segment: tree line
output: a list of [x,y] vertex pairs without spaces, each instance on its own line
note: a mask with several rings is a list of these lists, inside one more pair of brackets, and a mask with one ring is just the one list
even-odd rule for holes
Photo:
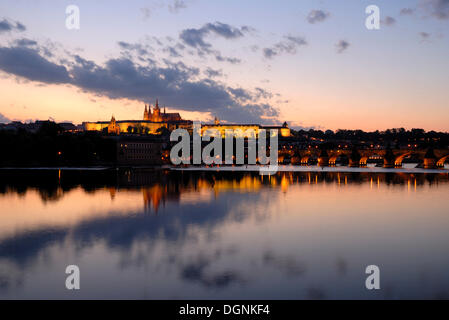
[[55,123],[49,121],[42,124],[38,131],[33,133],[23,129],[19,129],[15,131],[0,130],[0,149],[2,150],[0,160],[0,166],[4,167],[39,166],[87,166],[94,165],[109,164],[115,161],[115,142],[110,139],[106,139],[99,133],[94,132],[72,133],[65,133],[62,127]]

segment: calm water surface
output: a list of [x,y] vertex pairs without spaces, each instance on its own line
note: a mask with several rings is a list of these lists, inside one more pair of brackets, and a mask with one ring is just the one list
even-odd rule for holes
[[[180,299],[358,299],[449,298],[449,174],[348,173],[326,172],[315,173],[287,172],[271,177],[262,177],[255,173],[143,171],[103,171],[97,172],[75,171],[0,171],[0,299],[33,298],[77,299],[81,298]],[[372,263],[381,268],[381,291],[365,290],[365,267]],[[78,265],[81,272],[81,291],[68,291],[65,287],[65,267],[72,264]]]

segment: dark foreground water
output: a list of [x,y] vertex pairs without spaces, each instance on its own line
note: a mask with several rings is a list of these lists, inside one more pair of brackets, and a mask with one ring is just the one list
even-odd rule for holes
[[[375,299],[430,298],[449,298],[449,174],[350,173],[324,172],[317,173],[287,172],[271,177],[262,177],[255,173],[140,171],[60,171],[1,171],[0,176],[0,299],[31,298],[57,298],[68,299],[89,298],[200,299],[311,299],[362,298]],[[365,287],[365,267],[372,264],[379,266],[381,273],[381,290],[369,292]],[[65,267],[73,264],[79,266],[81,274],[81,290],[70,291],[65,288]]]

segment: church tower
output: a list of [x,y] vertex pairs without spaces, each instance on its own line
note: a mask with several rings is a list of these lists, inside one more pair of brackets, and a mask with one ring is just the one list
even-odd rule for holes
[[160,109],[158,103],[158,99],[156,99],[156,104],[154,110],[155,114],[160,114]]
[[114,115],[113,115],[110,122],[108,126],[108,134],[114,134],[119,135],[120,133],[120,128],[117,124]]
[[147,110],[147,106],[145,103],[145,107],[143,119],[144,121],[148,121],[150,117],[149,118],[148,108]]
[[154,108],[154,110],[152,116],[152,121],[155,122],[162,122],[161,110],[160,110],[158,102],[158,99],[156,99],[156,104]]

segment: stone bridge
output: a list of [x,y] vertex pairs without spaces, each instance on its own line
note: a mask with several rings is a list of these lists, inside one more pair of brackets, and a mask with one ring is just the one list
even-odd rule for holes
[[354,167],[366,166],[369,161],[383,161],[383,167],[389,168],[402,167],[403,159],[410,158],[418,160],[420,165],[425,168],[443,168],[445,163],[449,160],[449,149],[424,149],[420,150],[416,149],[372,149],[350,150],[345,149],[325,150],[314,149],[302,150],[284,149],[280,148],[278,157],[280,164],[289,157],[292,164],[299,165],[307,165],[312,163],[316,163],[321,166],[330,166],[335,165],[339,162],[347,163],[349,166]]

